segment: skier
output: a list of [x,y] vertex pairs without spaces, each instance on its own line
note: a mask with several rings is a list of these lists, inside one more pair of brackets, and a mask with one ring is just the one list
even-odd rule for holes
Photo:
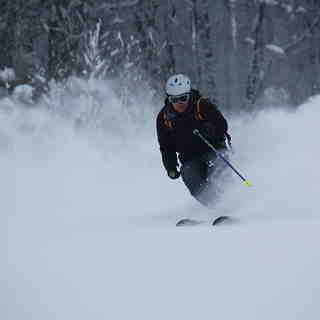
[[[191,82],[188,76],[182,74],[178,74],[170,77],[167,81],[165,89],[167,95],[164,106],[157,116],[157,132],[160,149],[162,156],[162,161],[170,179],[178,179],[181,175],[184,183],[189,190],[192,196],[196,198],[200,203],[208,207],[212,206],[216,198],[214,194],[216,190],[215,182],[224,169],[224,165],[221,161],[205,142],[193,133],[196,129],[218,150],[226,154],[228,147],[227,141],[231,139],[227,132],[228,128],[227,121],[218,109],[217,106],[208,99],[201,96],[199,92],[191,87]],[[178,160],[181,165],[179,170]],[[215,185],[215,189],[210,187]]]

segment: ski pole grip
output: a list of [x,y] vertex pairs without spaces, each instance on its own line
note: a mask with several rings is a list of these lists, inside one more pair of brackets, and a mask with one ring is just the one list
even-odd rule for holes
[[198,129],[194,129],[196,130],[193,130],[193,134],[197,135],[197,136],[213,150],[219,158],[223,160],[235,173],[239,176],[246,186],[252,186],[252,184],[243,177],[240,173],[225,157],[201,134]]

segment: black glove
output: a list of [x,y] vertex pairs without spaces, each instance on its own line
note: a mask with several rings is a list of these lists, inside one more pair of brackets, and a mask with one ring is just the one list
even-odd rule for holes
[[212,143],[215,144],[217,149],[224,148],[226,148],[225,137],[225,135],[218,132],[215,126],[212,124],[208,122],[205,122],[203,125],[203,133],[206,138]]
[[178,179],[180,177],[180,173],[176,168],[172,170],[170,170],[167,172],[169,177],[169,178],[174,179]]
[[212,140],[213,139],[216,137],[216,132],[217,134],[215,126],[209,122],[204,122],[202,126],[203,130],[202,128],[203,133],[207,138]]

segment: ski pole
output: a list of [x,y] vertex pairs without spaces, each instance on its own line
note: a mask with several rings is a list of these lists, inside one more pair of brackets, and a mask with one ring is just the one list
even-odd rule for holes
[[246,186],[252,186],[252,184],[240,174],[240,172],[236,169],[234,167],[216,148],[201,134],[199,130],[195,129],[193,132],[193,134],[195,134],[197,136],[213,150],[219,158],[223,160],[241,179]]

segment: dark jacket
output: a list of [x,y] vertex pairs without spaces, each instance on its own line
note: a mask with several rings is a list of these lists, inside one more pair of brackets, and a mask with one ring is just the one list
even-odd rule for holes
[[225,140],[228,128],[227,122],[215,104],[208,99],[202,98],[197,90],[192,90],[187,110],[182,113],[177,113],[173,108],[172,104],[166,98],[165,105],[159,113],[157,119],[157,134],[164,167],[167,171],[176,169],[178,164],[177,157],[178,152],[180,162],[183,164],[188,161],[200,156],[210,151],[210,149],[200,138],[193,134],[193,130],[197,129],[218,149],[225,145]]

